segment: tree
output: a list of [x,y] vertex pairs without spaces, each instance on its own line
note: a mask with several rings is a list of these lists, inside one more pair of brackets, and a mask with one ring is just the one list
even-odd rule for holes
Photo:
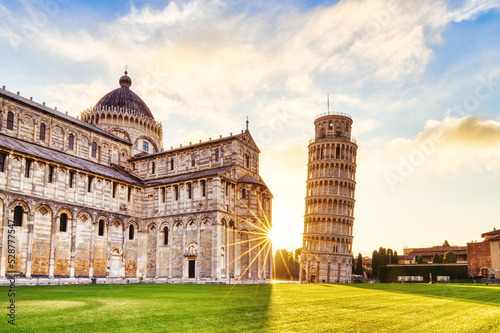
[[393,253],[392,249],[388,248],[390,249],[387,249],[387,264],[392,264],[392,261]]
[[358,275],[363,275],[363,260],[361,252],[360,254],[359,252],[356,264],[356,269],[355,274]]
[[420,255],[418,255],[417,260],[417,264],[423,264],[424,262],[424,260],[422,256]]
[[447,251],[444,255],[443,262],[446,263],[455,263],[457,262],[456,255],[451,251]]
[[435,253],[433,257],[432,262],[435,264],[439,263],[443,263],[443,257],[440,255],[436,253]]
[[293,280],[292,274],[293,258],[293,254],[285,249],[278,249],[275,254],[274,259],[274,278],[278,279],[287,280]]
[[445,240],[442,246],[445,247],[450,247],[450,245],[448,241],[446,240]]
[[393,264],[397,264],[399,263],[398,260],[398,256],[397,251],[394,251],[393,256],[392,264],[393,262]]
[[379,266],[383,266],[387,265],[387,260],[386,249],[382,247],[380,247],[379,250]]
[[295,249],[295,260],[298,261],[302,251],[302,248],[299,248]]
[[379,258],[379,255],[377,251],[375,249],[372,254],[372,273],[374,277],[378,277]]
[[297,248],[299,249],[295,249],[295,252],[294,257],[292,263],[292,268],[291,270],[292,276],[294,280],[298,280],[300,275],[300,265],[299,258],[301,254],[302,250],[302,248]]

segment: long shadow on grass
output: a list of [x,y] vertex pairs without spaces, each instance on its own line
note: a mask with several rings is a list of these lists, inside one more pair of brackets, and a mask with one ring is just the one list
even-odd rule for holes
[[[16,296],[16,305],[19,301],[19,326],[27,331],[50,332],[68,331],[77,332],[177,332],[229,332],[264,331],[269,312],[272,285],[222,285],[136,284],[134,285],[111,285],[19,287]],[[65,304],[56,302],[81,302],[81,305],[69,308],[55,308]],[[45,302],[53,308],[38,312],[31,305],[35,301],[41,310]],[[24,311],[23,305],[31,306],[29,314]],[[6,289],[0,288],[0,292],[6,295]]]
[[482,304],[486,303],[488,304],[500,306],[500,288],[497,286],[468,286],[452,284],[386,284],[379,283],[375,284],[345,284],[344,286],[355,288],[370,290],[376,290],[383,291],[406,294],[411,294],[442,299],[451,299]]

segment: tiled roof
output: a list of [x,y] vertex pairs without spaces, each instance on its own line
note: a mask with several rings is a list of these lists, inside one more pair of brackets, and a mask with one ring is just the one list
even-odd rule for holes
[[6,98],[17,102],[23,105],[28,106],[44,113],[47,113],[56,118],[58,118],[77,126],[82,127],[91,132],[95,132],[99,134],[128,145],[132,145],[128,141],[113,135],[93,125],[71,116],[59,111],[53,109],[21,96],[4,89],[0,89],[0,97]]
[[103,165],[58,151],[14,138],[0,134],[0,148],[11,151],[22,153],[39,158],[46,161],[51,161],[80,170],[132,184],[142,185],[142,182],[137,178],[131,175],[123,169],[116,168]]
[[408,253],[405,257],[406,261],[414,258],[418,256],[418,255],[427,256],[432,256],[436,253],[442,256],[442,254],[443,256],[446,252],[451,251],[456,255],[466,255],[467,253],[467,248],[465,247],[432,247],[428,248],[416,248],[412,249],[412,252]]
[[496,235],[500,234],[500,228],[499,230],[495,230],[488,232],[482,234],[481,237],[489,236]]
[[228,166],[219,168],[200,171],[173,176],[150,180],[146,182],[146,186],[155,186],[173,183],[188,180],[192,180],[198,178],[210,176],[214,176],[227,171],[233,167],[231,166]]
[[486,240],[490,241],[495,240],[500,240],[500,234],[497,235],[492,237],[491,237]]
[[238,181],[238,183],[252,183],[261,185],[265,185],[263,182],[251,176],[250,174],[246,174],[245,176],[241,177]]
[[199,143],[193,143],[193,144],[181,147],[178,147],[166,150],[161,151],[156,153],[148,154],[141,154],[133,156],[130,160],[131,162],[143,159],[151,158],[156,156],[165,155],[169,153],[181,151],[199,147],[205,145],[210,144],[214,144],[220,142],[238,138],[238,137],[242,135],[243,134],[238,134],[236,135],[232,135],[208,141],[204,141]]

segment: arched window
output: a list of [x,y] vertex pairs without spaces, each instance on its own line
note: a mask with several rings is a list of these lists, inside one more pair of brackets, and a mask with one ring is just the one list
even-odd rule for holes
[[7,155],[8,154],[2,153],[0,151],[0,172],[4,172],[5,170],[5,166]]
[[250,162],[249,155],[245,155],[245,167],[249,168],[250,166]]
[[170,161],[170,170],[174,170],[174,165],[175,163],[173,157]]
[[188,183],[187,185],[188,199],[192,199],[192,187],[191,183]]
[[67,219],[68,217],[66,213],[62,213],[60,217],[60,232],[66,232],[67,230]]
[[23,214],[24,212],[22,206],[19,205],[15,207],[14,212],[14,226],[22,226]]
[[241,196],[242,198],[246,198],[246,189],[242,189]]
[[39,138],[41,141],[45,141],[46,131],[46,125],[43,123],[41,123],[40,126],[39,134]]
[[7,129],[9,130],[13,130],[14,124],[14,114],[10,111],[9,110],[7,117]]
[[98,235],[100,236],[104,236],[104,220],[101,219],[99,222],[98,227]]
[[215,162],[219,162],[220,158],[220,152],[219,148],[216,148],[215,153]]
[[68,149],[70,150],[74,150],[74,134],[69,134],[68,141]]
[[192,154],[191,157],[191,166],[194,167],[196,163],[195,158],[195,154]]
[[151,167],[151,173],[154,174],[156,170],[155,169],[155,162],[152,162]]
[[29,178],[30,177],[31,167],[33,163],[33,160],[29,159],[26,159],[25,170],[25,178]]
[[206,195],[206,182],[205,180],[201,180],[201,187],[202,197],[205,197]]
[[129,228],[129,240],[133,240],[134,238],[134,225],[130,225]]
[[97,144],[96,142],[92,142],[91,156],[95,158],[96,156],[97,158]]
[[164,227],[164,245],[168,245],[168,240],[169,232],[168,227]]

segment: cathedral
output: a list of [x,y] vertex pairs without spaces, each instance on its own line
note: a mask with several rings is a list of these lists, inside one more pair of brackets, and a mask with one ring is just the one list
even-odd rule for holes
[[126,71],[119,81],[119,87],[105,95],[91,108],[84,111],[76,118],[9,91],[3,86],[0,90],[0,192],[1,238],[0,283],[5,284],[12,275],[25,284],[36,283],[114,283],[135,282],[166,283],[245,283],[269,282],[272,277],[272,247],[268,236],[272,221],[272,194],[259,174],[259,150],[247,127],[239,133],[164,150],[162,126],[142,99],[131,90],[132,81]]

